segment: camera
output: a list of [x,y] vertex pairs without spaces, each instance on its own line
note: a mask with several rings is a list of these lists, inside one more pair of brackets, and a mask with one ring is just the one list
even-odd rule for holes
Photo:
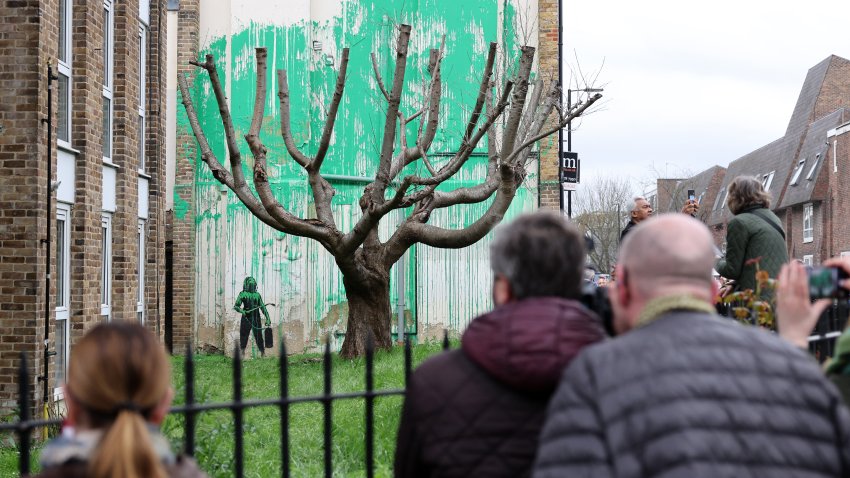
[[694,201],[696,200],[695,191],[691,189],[687,191],[689,201]]
[[600,317],[604,329],[609,336],[615,336],[613,324],[613,312],[608,295],[608,287],[598,287],[591,283],[585,283],[582,288],[581,303]]
[[807,268],[810,298],[813,300],[822,298],[845,299],[850,298],[850,291],[841,287],[840,281],[850,277],[843,269],[836,267],[820,267],[815,267]]

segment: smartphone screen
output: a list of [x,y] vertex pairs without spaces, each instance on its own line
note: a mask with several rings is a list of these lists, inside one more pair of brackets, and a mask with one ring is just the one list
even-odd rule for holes
[[693,201],[696,199],[694,190],[688,190],[688,200]]

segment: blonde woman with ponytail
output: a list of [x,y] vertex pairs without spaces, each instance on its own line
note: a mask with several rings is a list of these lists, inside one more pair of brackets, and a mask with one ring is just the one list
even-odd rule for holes
[[64,387],[68,418],[62,436],[52,441],[44,448],[41,458],[42,473],[38,477],[140,478],[205,477],[192,460],[175,456],[158,428],[168,412],[173,397],[168,359],[162,347],[154,335],[142,326],[129,322],[114,322],[96,326],[73,347],[70,359],[68,380]]

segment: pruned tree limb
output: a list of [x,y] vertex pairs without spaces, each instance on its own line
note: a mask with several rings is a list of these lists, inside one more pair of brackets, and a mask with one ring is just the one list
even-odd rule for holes
[[349,48],[343,48],[340,65],[334,92],[330,105],[328,109],[327,116],[317,152],[315,156],[307,168],[311,172],[318,172],[327,153],[337,114],[344,90],[349,59]]
[[267,225],[276,228],[280,227],[276,222],[263,208],[246,184],[240,187],[237,186],[232,174],[223,167],[212,151],[202,129],[200,127],[196,111],[193,104],[184,75],[178,75],[178,83],[184,107],[187,113],[190,125],[200,147],[202,160],[207,164],[215,178],[234,192],[237,196],[256,217]]
[[478,96],[463,137],[463,141],[467,142],[475,127],[479,119],[481,111],[484,107],[485,99],[491,86],[491,81],[497,46],[497,42],[491,42],[489,46],[488,54],[482,79],[480,84]]
[[380,204],[384,202],[383,194],[390,181],[390,171],[392,160],[393,145],[395,141],[397,118],[404,81],[411,29],[410,25],[401,24],[399,28],[399,33],[396,50],[396,63],[392,86],[389,93],[388,104],[386,115],[378,167],[375,181],[371,184],[371,203]]
[[281,132],[287,151],[294,160],[303,167],[307,168],[311,160],[299,150],[293,138],[291,127],[290,104],[290,95],[287,77],[286,70],[277,70],[278,86],[278,94],[280,106],[280,114]]

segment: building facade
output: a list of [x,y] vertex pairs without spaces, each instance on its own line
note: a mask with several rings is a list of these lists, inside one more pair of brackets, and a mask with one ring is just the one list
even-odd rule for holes
[[[499,43],[498,65],[501,73],[512,66],[518,45],[529,44],[538,48],[534,75],[550,80],[557,65],[557,1],[549,0],[477,0],[466,2],[434,2],[303,0],[267,3],[198,0],[181,2],[171,54],[177,58],[173,75],[186,74],[200,121],[218,157],[225,158],[221,124],[206,74],[187,63],[212,53],[225,84],[236,129],[246,132],[253,102],[255,76],[254,49],[260,45],[269,48],[269,70],[286,68],[292,93],[293,130],[304,149],[314,148],[319,138],[343,47],[351,47],[348,77],[337,123],[322,173],[335,190],[332,214],[344,232],[360,215],[358,201],[364,188],[375,176],[374,142],[379,141],[384,101],[372,74],[371,52],[385,80],[392,75],[394,25],[402,23],[413,25],[405,100],[412,103],[430,48],[438,47],[445,33],[441,122],[429,156],[437,164],[454,154],[470,103],[474,101],[489,41]],[[239,316],[232,308],[246,276],[255,277],[264,300],[276,304],[269,312],[280,337],[285,338],[289,350],[298,351],[315,347],[330,333],[338,347],[344,334],[347,306],[341,277],[331,256],[315,241],[282,234],[258,222],[233,194],[216,181],[201,160],[182,106],[175,100],[177,122],[174,149],[174,181],[169,236],[173,246],[173,327],[175,348],[187,342],[231,351],[238,335]],[[406,331],[421,339],[440,336],[444,328],[460,332],[472,317],[491,306],[489,258],[486,240],[462,250],[443,250],[418,245],[411,248],[392,270],[391,305],[396,320],[402,315]],[[300,218],[315,215],[305,177],[282,145],[274,75],[272,70],[262,138],[269,151],[270,183],[281,203]],[[539,143],[540,162],[534,160],[508,216],[542,206],[557,207],[557,135]],[[469,205],[433,215],[428,223],[451,227],[466,225],[481,215],[486,205]],[[486,175],[486,148],[479,148],[452,184],[474,184]],[[380,236],[385,240],[404,215],[386,216]],[[250,151],[241,143],[242,159],[250,165]],[[555,194],[543,194],[542,180]]]
[[[848,125],[850,118],[850,60],[832,55],[811,68],[808,72],[786,130],[783,136],[731,162],[720,177],[719,187],[715,195],[708,194],[701,202],[702,217],[712,230],[718,247],[723,250],[725,244],[726,226],[731,215],[726,205],[728,184],[736,177],[744,175],[758,177],[772,197],[771,208],[783,222],[789,257],[811,265],[816,265],[831,257],[850,254],[850,235],[844,219],[850,210],[847,196],[850,173],[846,170],[850,160]],[[712,172],[717,166],[692,178],[677,182],[677,194],[687,184],[695,184],[698,179],[716,175]],[[666,189],[662,187],[664,180],[660,180],[658,190]]]
[[0,310],[0,399],[3,409],[14,406],[21,352],[26,354],[36,400],[61,398],[60,388],[74,343],[94,324],[114,320],[134,320],[162,333],[164,303],[164,182],[165,96],[160,87],[165,81],[165,1],[145,0],[83,2],[78,0],[46,0],[25,2],[7,2],[0,6],[0,15],[9,20],[0,25],[0,81],[4,98],[0,106],[0,275],[5,298]]

